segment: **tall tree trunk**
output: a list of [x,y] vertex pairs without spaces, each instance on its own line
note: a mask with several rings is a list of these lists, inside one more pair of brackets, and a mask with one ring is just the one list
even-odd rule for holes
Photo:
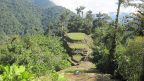
[[112,38],[113,40],[112,41],[112,45],[110,50],[109,51],[109,55],[110,53],[109,58],[109,73],[113,75],[114,75],[114,72],[117,67],[117,63],[115,59],[116,46],[116,42],[118,27],[119,18],[120,8],[122,3],[121,0],[119,0],[118,6],[117,13],[115,21],[115,30]]
[[122,2],[123,1],[119,0],[118,6],[117,13],[115,21],[115,28],[117,32],[118,27],[119,17],[120,9]]

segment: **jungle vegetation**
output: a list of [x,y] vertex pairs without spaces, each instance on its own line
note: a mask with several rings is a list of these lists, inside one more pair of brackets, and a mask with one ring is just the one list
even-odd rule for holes
[[[84,12],[85,7],[81,6],[76,9],[77,13],[76,14],[67,9],[63,7],[57,6],[53,3],[48,0],[44,0],[40,2],[40,0],[0,0],[0,81],[32,81],[36,78],[42,76],[47,75],[54,81],[65,81],[64,77],[60,78],[62,75],[58,74],[57,72],[71,66],[71,64],[68,60],[69,57],[68,53],[64,47],[62,39],[66,33],[75,32],[81,32],[86,34],[92,37],[94,43],[93,48],[93,59],[92,61],[100,72],[105,73],[111,74],[115,78],[121,81],[144,81],[144,1],[140,0],[142,3],[131,3],[132,0],[118,0],[118,6],[116,18],[115,20],[106,13],[99,13],[95,14],[90,10],[85,13]],[[120,9],[122,5],[126,7],[130,6],[134,7],[138,9],[136,13],[129,14],[121,20],[119,19]]]

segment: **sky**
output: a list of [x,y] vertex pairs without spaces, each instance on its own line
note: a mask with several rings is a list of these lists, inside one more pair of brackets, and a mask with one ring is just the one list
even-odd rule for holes
[[[117,4],[116,4],[118,0],[50,0],[53,2],[57,5],[62,6],[74,12],[76,12],[76,10],[75,10],[77,7],[82,6],[86,7],[85,12],[89,10],[93,11],[93,13],[99,13],[97,12],[107,13],[116,12],[117,8]],[[136,11],[134,9],[130,7],[131,8],[126,8],[122,7],[121,10],[122,13],[130,13]]]

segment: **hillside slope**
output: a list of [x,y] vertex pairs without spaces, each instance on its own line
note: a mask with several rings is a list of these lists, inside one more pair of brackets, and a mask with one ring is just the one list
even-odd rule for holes
[[22,34],[20,35],[27,34],[25,33],[31,34],[39,32],[42,32],[41,26],[42,28],[41,22],[41,18],[40,20],[41,16],[40,13],[39,13],[37,8],[35,8],[32,4],[25,0],[0,0],[0,23],[1,21],[0,27],[0,31],[2,31],[1,33],[8,35],[13,34]]
[[[66,9],[62,7],[59,7],[54,4],[48,0],[0,0],[0,38],[2,38],[2,39],[7,36],[12,35],[23,35],[27,34],[31,35],[36,34],[43,33],[48,29],[48,25],[50,21],[52,24],[56,24],[59,20],[59,17]],[[43,2],[44,4],[48,6],[44,8]]]

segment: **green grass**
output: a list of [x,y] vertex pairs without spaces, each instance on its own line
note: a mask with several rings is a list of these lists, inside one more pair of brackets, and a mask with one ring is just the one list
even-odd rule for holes
[[0,49],[6,49],[7,47],[7,45],[0,45]]
[[88,46],[84,44],[80,44],[72,43],[74,44],[69,44],[69,47],[72,49],[81,49],[88,48]]
[[79,62],[82,58],[83,57],[79,54],[75,54],[77,55],[73,55],[73,57],[72,57],[74,60]]
[[86,37],[87,36],[83,33],[68,33],[67,36],[69,38],[72,40],[84,40]]

